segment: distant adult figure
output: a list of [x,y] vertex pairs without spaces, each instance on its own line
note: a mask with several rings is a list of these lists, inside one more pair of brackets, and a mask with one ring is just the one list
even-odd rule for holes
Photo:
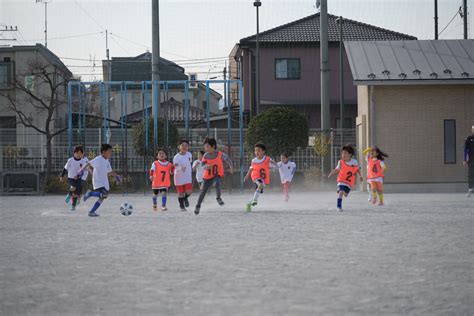
[[464,163],[463,161],[464,166],[468,168],[468,191],[466,195],[468,197],[470,197],[472,192],[473,192],[474,186],[474,124],[472,127],[472,134],[466,138],[464,146]]

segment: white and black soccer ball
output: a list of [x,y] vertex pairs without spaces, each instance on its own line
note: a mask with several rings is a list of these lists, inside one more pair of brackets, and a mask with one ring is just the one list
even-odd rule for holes
[[124,202],[120,207],[120,211],[122,215],[127,216],[131,215],[133,211],[133,207],[130,203]]

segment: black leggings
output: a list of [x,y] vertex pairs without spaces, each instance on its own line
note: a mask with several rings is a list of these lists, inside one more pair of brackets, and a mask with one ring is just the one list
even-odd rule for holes
[[215,178],[203,181],[203,182],[197,204],[197,207],[200,207],[203,200],[208,191],[212,186],[215,182],[216,195],[216,199],[221,197],[221,180],[220,176]]
[[468,186],[470,189],[474,189],[474,161],[469,161],[468,166]]

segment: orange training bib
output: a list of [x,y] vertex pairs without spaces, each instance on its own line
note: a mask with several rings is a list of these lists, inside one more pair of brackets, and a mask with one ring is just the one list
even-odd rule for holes
[[209,165],[211,169],[206,169],[204,170],[203,179],[208,180],[212,179],[216,177],[224,177],[224,168],[222,156],[222,152],[218,151],[217,153],[217,157],[213,159],[205,158],[202,159],[202,161],[205,165]]
[[252,169],[251,176],[252,180],[255,181],[258,179],[262,179],[267,186],[270,182],[270,157],[266,156],[264,160],[260,163],[252,162],[251,167],[252,165]]

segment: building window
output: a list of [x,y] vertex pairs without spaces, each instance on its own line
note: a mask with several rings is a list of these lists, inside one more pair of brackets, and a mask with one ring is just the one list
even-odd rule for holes
[[296,80],[300,79],[300,59],[295,58],[287,59],[281,59],[277,58],[276,60],[275,58],[275,78],[281,80]]
[[456,164],[456,121],[452,119],[448,119],[450,120],[444,120],[444,154],[445,164]]
[[[343,128],[345,129],[349,129],[353,128],[353,122],[352,118],[344,118],[344,123]],[[339,129],[341,128],[341,122],[339,118],[337,118],[336,121],[336,128]]]
[[16,146],[17,143],[16,138],[17,138],[16,129],[17,123],[16,116],[0,116],[0,130],[3,130],[0,134],[0,145],[9,145]]
[[0,89],[7,89],[12,87],[13,77],[13,63],[11,62],[0,62]]
[[203,109],[207,109],[207,101],[202,101],[202,107]]

